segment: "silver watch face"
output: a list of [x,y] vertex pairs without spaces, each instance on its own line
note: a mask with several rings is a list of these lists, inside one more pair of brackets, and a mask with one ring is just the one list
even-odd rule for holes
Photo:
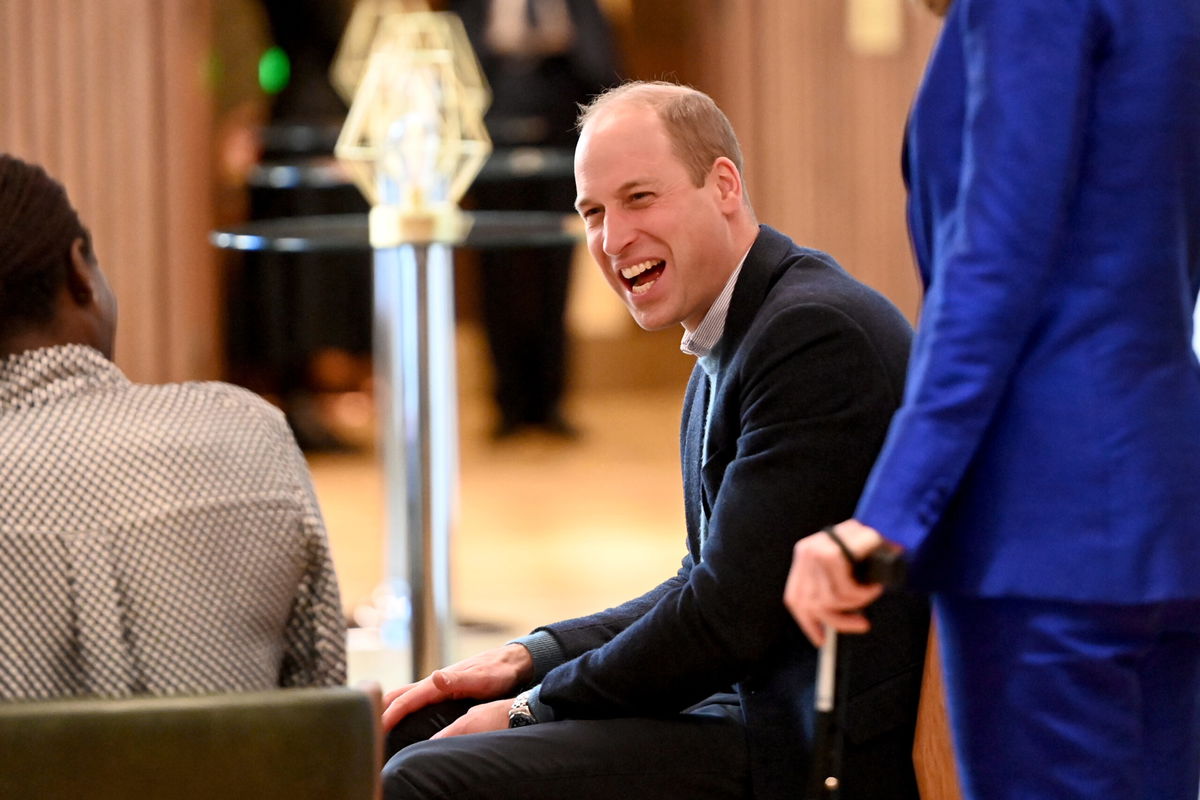
[[513,728],[536,724],[537,721],[529,706],[527,699],[523,696],[519,696],[514,701],[508,713],[509,727]]

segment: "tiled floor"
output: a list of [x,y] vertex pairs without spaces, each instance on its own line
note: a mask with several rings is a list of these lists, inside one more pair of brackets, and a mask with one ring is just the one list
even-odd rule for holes
[[[683,387],[659,382],[659,388],[627,390],[595,388],[570,393],[567,414],[584,431],[579,439],[570,442],[530,432],[498,444],[487,438],[492,419],[482,375],[478,333],[460,330],[460,500],[452,547],[453,606],[460,622],[452,639],[451,654],[464,655],[524,633],[537,624],[589,613],[636,596],[674,573],[683,554],[682,492],[678,464],[678,416]],[[310,456],[315,485],[326,519],[347,613],[369,600],[382,575],[382,496],[380,474],[374,452],[360,454]],[[351,681],[370,677],[390,686],[407,678],[407,658],[351,652]],[[664,357],[684,359],[677,351]]]

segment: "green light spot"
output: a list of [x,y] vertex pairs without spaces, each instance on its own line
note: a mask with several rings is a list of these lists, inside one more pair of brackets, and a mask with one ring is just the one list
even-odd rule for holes
[[273,46],[264,52],[260,59],[258,67],[259,82],[262,90],[268,94],[274,95],[281,91],[287,86],[290,79],[290,61],[283,49],[277,46]]

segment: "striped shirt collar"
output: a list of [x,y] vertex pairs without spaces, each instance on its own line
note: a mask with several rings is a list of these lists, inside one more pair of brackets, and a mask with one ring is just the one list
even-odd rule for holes
[[748,248],[727,281],[723,289],[712,305],[699,326],[693,331],[685,331],[680,346],[681,351],[703,360],[714,348],[723,334],[733,290],[749,250]]

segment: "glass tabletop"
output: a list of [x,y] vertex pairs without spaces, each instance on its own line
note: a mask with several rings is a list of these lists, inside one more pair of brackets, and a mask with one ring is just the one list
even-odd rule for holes
[[[312,188],[323,189],[354,186],[353,182],[344,164],[331,155],[288,157],[270,159],[255,165],[247,177],[248,184],[254,188],[281,189]],[[527,181],[573,179],[573,150],[565,148],[518,147],[493,150],[473,182]]]
[[[296,252],[325,252],[370,250],[367,214],[339,214],[293,217],[255,221],[215,230],[210,233],[210,242],[218,248],[245,251]],[[481,249],[493,249],[574,245],[583,239],[583,231],[578,217],[574,214],[534,211],[474,211],[466,213],[472,224],[465,238],[454,246]]]

